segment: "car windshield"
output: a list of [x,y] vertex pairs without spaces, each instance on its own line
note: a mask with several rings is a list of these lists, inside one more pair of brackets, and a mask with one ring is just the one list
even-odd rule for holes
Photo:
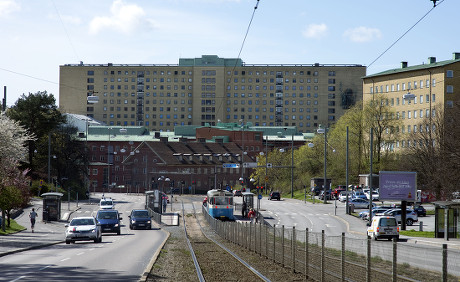
[[101,205],[113,205],[113,202],[111,201],[101,201]]
[[117,219],[117,212],[99,212],[98,217],[98,219]]
[[77,226],[90,225],[94,225],[94,221],[92,219],[76,218],[78,219],[74,219],[70,222],[70,226]]
[[133,211],[133,215],[134,217],[143,218],[148,218],[149,216],[148,211]]

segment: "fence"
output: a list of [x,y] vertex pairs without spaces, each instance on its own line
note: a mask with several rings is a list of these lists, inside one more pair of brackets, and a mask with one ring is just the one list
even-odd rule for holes
[[212,228],[217,234],[233,243],[252,251],[296,272],[304,274],[306,278],[319,281],[459,281],[460,273],[460,250],[448,249],[445,244],[442,248],[424,245],[402,244],[395,241],[391,242],[374,242],[370,238],[360,239],[346,237],[344,232],[341,236],[326,236],[324,232],[320,233],[311,232],[307,229],[303,230],[281,226],[270,226],[266,224],[243,222],[224,222],[211,217],[203,207],[203,214]]

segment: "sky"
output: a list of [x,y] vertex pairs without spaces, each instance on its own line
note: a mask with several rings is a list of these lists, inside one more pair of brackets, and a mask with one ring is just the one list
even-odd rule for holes
[[46,91],[54,95],[58,104],[59,98],[59,65],[77,64],[81,61],[86,64],[178,64],[180,58],[198,58],[204,55],[216,55],[223,58],[240,58],[247,64],[360,64],[367,67],[367,75],[399,67],[402,61],[407,61],[409,66],[427,63],[429,57],[436,57],[438,61],[452,59],[452,52],[460,52],[460,37],[458,33],[458,20],[459,0],[438,0],[435,8],[431,0],[403,0],[397,1],[377,0],[224,0],[12,0],[0,0],[0,76],[1,98],[4,93],[3,86],[7,86],[7,106],[12,106],[24,94]]

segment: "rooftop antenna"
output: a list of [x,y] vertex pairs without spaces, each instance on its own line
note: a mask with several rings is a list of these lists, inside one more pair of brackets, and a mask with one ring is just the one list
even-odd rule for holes
[[432,7],[436,7],[436,2],[439,0],[430,0],[432,1],[434,6]]

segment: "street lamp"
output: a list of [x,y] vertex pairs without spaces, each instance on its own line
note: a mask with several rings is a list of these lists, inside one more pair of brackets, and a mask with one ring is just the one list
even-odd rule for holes
[[321,128],[321,125],[320,128],[317,129],[317,133],[320,134],[324,134],[324,174],[323,193],[323,203],[325,204],[327,203],[327,199],[326,195],[327,191],[327,129],[325,128]]

